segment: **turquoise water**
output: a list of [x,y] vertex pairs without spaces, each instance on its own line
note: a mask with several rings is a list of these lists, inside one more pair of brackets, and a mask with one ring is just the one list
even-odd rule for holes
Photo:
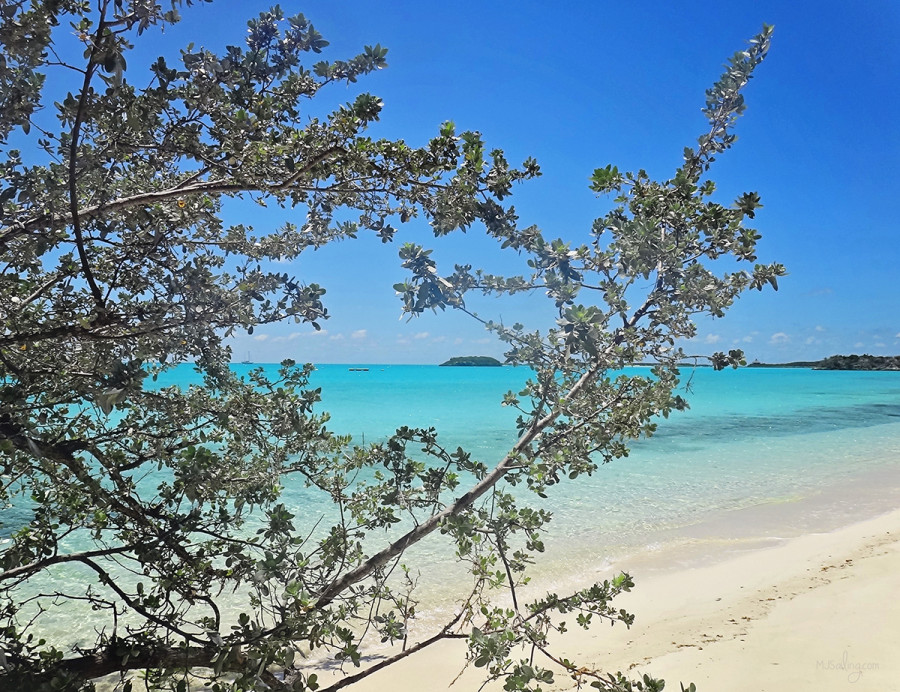
[[[593,546],[591,553],[616,555],[646,546],[660,530],[695,524],[714,512],[800,499],[886,466],[900,469],[900,373],[815,371],[802,369],[745,369],[719,372],[700,368],[683,373],[691,409],[661,421],[654,437],[633,443],[631,456],[601,467],[594,475],[553,487],[548,505],[554,512],[551,533],[575,540],[578,547]],[[310,384],[322,388],[322,408],[331,414],[330,428],[361,442],[381,440],[401,425],[437,428],[443,447],[462,447],[487,464],[497,463],[515,440],[515,411],[499,405],[505,391],[520,389],[530,373],[519,368],[453,368],[413,365],[347,365],[318,365]],[[189,367],[182,367],[170,377],[183,383],[193,378]],[[254,366],[234,365],[239,373]],[[350,371],[350,367],[368,367],[366,372]]]
[[[900,496],[900,373],[825,372],[794,369],[747,369],[717,373],[703,367],[683,376],[690,379],[690,410],[661,421],[656,436],[633,444],[631,456],[601,467],[593,475],[553,487],[544,501],[526,492],[524,501],[553,511],[545,555],[535,567],[536,583],[583,583],[637,556],[665,553],[672,546],[698,545],[707,552],[729,550],[744,541],[825,530],[890,509]],[[436,427],[443,447],[462,447],[487,464],[497,463],[515,440],[515,412],[499,405],[505,391],[521,389],[529,371],[510,368],[443,368],[435,366],[366,365],[368,372],[350,371],[360,365],[321,365],[311,376],[311,385],[322,388],[321,409],[331,412],[330,429],[368,443],[384,438],[399,426]],[[451,606],[462,567],[453,565],[449,548],[434,533],[426,545],[417,547],[409,562],[424,565],[422,585],[431,600],[434,616]],[[288,480],[284,500],[302,521],[313,523],[327,511],[311,491]],[[190,366],[182,366],[160,377],[159,385],[188,384],[199,380]],[[59,573],[58,578],[76,580],[85,575]],[[256,366],[234,365],[239,374]]]
[[[814,513],[795,512],[789,526],[767,525],[768,534],[788,535],[804,531],[824,530],[887,508],[847,496],[853,480],[890,469],[900,472],[900,373],[815,371],[802,369],[746,369],[717,372],[702,367],[684,374],[691,409],[661,421],[654,437],[633,443],[631,456],[601,467],[592,476],[555,486],[543,506],[553,511],[547,555],[537,571],[584,573],[658,546],[683,528],[695,526],[729,511],[737,518],[746,508],[802,502],[839,488],[849,488],[836,500],[842,507],[818,506]],[[322,365],[313,374],[311,384],[322,387],[322,407],[332,414],[331,427],[362,442],[383,438],[399,425],[436,427],[444,447],[462,447],[487,464],[498,462],[515,440],[515,412],[499,405],[506,390],[517,391],[528,377],[526,370],[510,368],[443,368],[435,366],[368,365],[368,373],[348,370],[356,365]],[[525,493],[526,501],[536,506],[540,499]],[[444,559],[440,548],[435,548],[435,559]],[[752,527],[742,527],[743,534],[753,535]]]

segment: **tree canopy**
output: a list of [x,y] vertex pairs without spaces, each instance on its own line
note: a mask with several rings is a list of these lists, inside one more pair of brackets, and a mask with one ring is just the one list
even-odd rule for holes
[[[540,173],[531,159],[517,169],[473,131],[460,133],[448,122],[423,146],[366,136],[383,104],[367,93],[319,118],[307,115],[306,101],[327,98],[329,83],[354,81],[386,65],[386,50],[377,44],[346,60],[319,58],[328,44],[307,19],[273,9],[250,21],[245,43],[218,54],[188,46],[176,60],[159,57],[145,75],[128,71],[129,49],[194,2],[131,0],[19,0],[0,7],[0,432],[0,532],[0,688],[14,690],[87,690],[108,674],[117,688],[184,689],[207,680],[214,690],[336,690],[444,638],[465,638],[471,663],[511,689],[537,689],[560,670],[602,690],[662,689],[658,681],[584,669],[551,653],[561,613],[588,627],[592,621],[632,621],[610,601],[633,584],[626,574],[571,594],[547,594],[529,603],[518,597],[549,517],[512,492],[513,485],[541,495],[627,453],[627,440],[653,433],[655,417],[687,406],[677,393],[681,339],[693,336],[696,315],[721,316],[743,290],[775,283],[785,270],[777,263],[716,273],[715,260],[755,263],[758,234],[743,224],[760,204],[753,192],[727,206],[714,201],[709,165],[735,141],[731,126],[744,107],[741,91],[768,51],[769,26],[733,57],[705,100],[709,127],[672,178],[659,182],[609,166],[594,171],[591,188],[616,200],[576,247],[521,227],[507,200],[514,184]],[[501,461],[479,460],[463,449],[444,449],[434,429],[401,428],[387,440],[360,446],[329,432],[306,366],[286,361],[275,378],[256,368],[243,380],[230,369],[229,336],[284,319],[318,326],[327,316],[323,288],[271,268],[270,260],[293,260],[306,250],[367,231],[392,242],[399,226],[425,220],[436,236],[482,225],[505,248],[529,256],[530,276],[498,277],[462,265],[443,273],[423,246],[402,244],[399,258],[410,279],[396,286],[407,314],[450,308],[469,312],[467,294],[541,292],[555,303],[559,322],[543,331],[476,318],[508,345],[506,362],[534,370],[526,390],[506,395],[504,403],[519,409],[518,440]],[[417,600],[414,580],[401,569],[407,548],[425,539],[446,541],[469,570],[458,613],[418,641],[405,641]],[[292,208],[296,221],[266,232],[228,223],[222,207],[228,199]],[[331,505],[314,526],[301,524],[282,494],[290,483],[305,485]],[[60,612],[81,612],[95,627],[92,641],[55,641],[44,633]],[[298,654],[312,650],[334,656],[348,665],[346,674],[326,687]],[[158,375],[183,362],[195,362],[203,385],[186,389],[156,386]],[[377,665],[363,657],[373,631],[377,639],[405,644]],[[50,72],[63,71],[73,91],[55,95],[45,84]],[[625,376],[619,369],[636,361],[656,363],[646,376]],[[712,357],[717,369],[742,362],[741,352]],[[511,595],[511,607],[495,605],[499,590]]]

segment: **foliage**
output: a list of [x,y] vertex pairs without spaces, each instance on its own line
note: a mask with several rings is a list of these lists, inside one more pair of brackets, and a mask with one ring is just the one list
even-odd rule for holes
[[[591,186],[618,195],[616,208],[594,224],[589,244],[575,248],[516,226],[515,212],[503,204],[514,183],[539,173],[533,160],[516,170],[472,132],[457,134],[449,122],[423,147],[365,136],[382,103],[367,93],[321,117],[307,118],[302,105],[332,82],[352,81],[385,65],[386,50],[377,45],[348,60],[302,62],[328,45],[305,17],[284,18],[278,7],[250,22],[245,47],[229,46],[222,55],[189,46],[176,65],[159,57],[144,86],[130,80],[127,59],[131,41],[176,20],[190,0],[172,0],[169,11],[147,0],[17,0],[1,8],[0,102],[0,431],[2,552],[0,556],[0,688],[12,690],[86,690],[107,673],[119,689],[130,690],[135,676],[151,688],[182,690],[205,679],[216,690],[303,690],[324,687],[299,654],[324,652],[360,669],[327,687],[335,690],[445,638],[467,638],[471,662],[512,689],[537,689],[552,678],[553,666],[602,690],[661,689],[659,681],[603,675],[554,656],[548,647],[563,614],[585,627],[598,620],[632,622],[610,602],[633,584],[625,575],[573,593],[523,602],[518,593],[549,517],[513,496],[511,485],[545,495],[558,481],[594,471],[598,463],[626,455],[626,440],[653,432],[652,418],[686,405],[673,391],[678,382],[676,339],[694,335],[693,315],[721,315],[743,289],[771,284],[784,272],[777,264],[717,276],[708,265],[720,256],[753,262],[758,234],[742,225],[759,203],[751,193],[729,208],[710,200],[714,185],[702,179],[714,157],[733,142],[730,126],[743,107],[740,91],[768,49],[769,28],[733,60],[706,100],[710,129],[670,181],[598,168]],[[268,267],[335,240],[371,230],[388,243],[401,223],[423,217],[438,235],[481,224],[505,246],[530,255],[531,277],[500,278],[461,267],[442,278],[426,249],[404,244],[400,257],[412,275],[400,290],[406,311],[465,306],[466,292],[512,293],[542,288],[559,308],[559,325],[544,333],[486,322],[509,346],[507,361],[535,369],[526,391],[507,394],[506,404],[520,408],[519,442],[493,467],[461,450],[444,449],[432,430],[402,428],[384,442],[356,448],[328,431],[306,368],[286,361],[274,378],[257,369],[244,381],[231,373],[226,339],[235,332],[286,319],[318,326],[327,317],[322,288]],[[415,643],[405,641],[416,607],[415,574],[400,569],[407,548],[428,537],[449,540],[472,574],[458,615]],[[226,199],[294,208],[304,221],[264,233],[222,221]],[[49,641],[44,632],[59,612],[81,612],[96,629],[91,641]],[[282,490],[300,483],[332,505],[315,526],[302,524]],[[153,385],[159,375],[184,361],[195,361],[204,385],[184,390]],[[405,647],[374,667],[363,655],[368,631]],[[62,70],[76,89],[53,102],[43,83],[52,70]],[[616,373],[626,363],[656,361],[652,376],[628,377]],[[715,367],[739,363],[741,353],[716,354]],[[511,607],[496,606],[498,588],[511,596]],[[82,58],[72,58],[70,26]]]

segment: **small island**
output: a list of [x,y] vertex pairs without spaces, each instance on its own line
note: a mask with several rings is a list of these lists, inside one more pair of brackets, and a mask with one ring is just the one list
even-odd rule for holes
[[836,355],[824,359],[814,366],[814,369],[825,370],[851,370],[858,371],[863,370],[868,371],[872,370],[883,371],[900,371],[900,356],[873,356],[868,354],[858,355],[854,354],[849,356]]
[[461,356],[451,358],[445,362],[440,364],[442,366],[454,366],[497,367],[502,366],[501,362],[493,357],[483,356]]

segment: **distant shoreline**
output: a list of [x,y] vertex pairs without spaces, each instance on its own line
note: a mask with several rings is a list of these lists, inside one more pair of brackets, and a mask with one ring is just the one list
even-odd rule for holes
[[[780,363],[771,363],[756,361],[746,364],[745,368],[764,369],[768,368],[858,371],[900,371],[900,356],[886,356],[854,355],[838,355],[814,361],[795,361]],[[319,362],[315,366],[329,366],[355,368],[381,368],[397,366],[411,366],[434,367],[442,366],[471,367],[508,367],[498,360],[487,357],[474,357],[478,359],[485,359],[489,362],[471,362],[473,357],[456,357],[440,364],[428,363],[337,363]],[[709,363],[681,362],[679,368],[708,368],[712,367]],[[231,366],[245,365],[262,366],[277,366],[277,362],[266,363],[262,362],[247,363],[234,361]],[[641,362],[629,367],[651,368],[656,365],[653,363]],[[192,363],[185,363],[182,365],[192,365]]]
[[841,355],[836,355],[816,361],[798,361],[786,363],[772,364],[755,361],[747,366],[753,368],[804,368],[816,370],[869,371],[900,371],[900,356],[874,356],[867,354],[860,355],[852,354],[847,356]]

